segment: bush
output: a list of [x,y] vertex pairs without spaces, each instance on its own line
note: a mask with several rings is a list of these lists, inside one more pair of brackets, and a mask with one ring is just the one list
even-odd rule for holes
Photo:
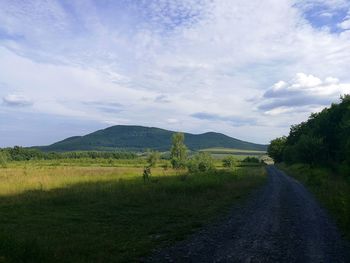
[[209,153],[201,152],[192,157],[188,162],[187,165],[187,167],[190,173],[202,173],[210,171],[215,169],[214,162],[214,161],[210,154]]
[[232,168],[237,165],[237,161],[235,157],[231,155],[226,157],[222,160],[222,162],[224,167],[228,168]]

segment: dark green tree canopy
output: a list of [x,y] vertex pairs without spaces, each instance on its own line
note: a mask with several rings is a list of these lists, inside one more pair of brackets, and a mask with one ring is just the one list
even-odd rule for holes
[[315,164],[322,165],[326,164],[331,166],[342,165],[350,166],[350,95],[346,95],[340,98],[340,103],[334,103],[328,108],[323,109],[321,112],[311,114],[308,120],[297,125],[293,125],[288,136],[279,138],[272,140],[268,150],[269,155],[277,162],[284,161],[288,163],[294,163],[299,162],[313,165]]
[[284,150],[286,146],[287,137],[284,136],[284,137],[277,138],[271,141],[269,146],[268,147],[268,155],[277,163],[282,161],[283,160],[283,156]]

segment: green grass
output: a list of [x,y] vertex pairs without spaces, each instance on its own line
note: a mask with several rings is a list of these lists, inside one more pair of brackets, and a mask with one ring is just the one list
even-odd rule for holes
[[216,161],[217,159],[217,165],[220,167],[223,165],[219,164],[218,164],[222,159],[228,156],[234,156],[239,162],[247,157],[249,157],[266,158],[266,152],[264,151],[250,150],[246,150],[231,148],[208,148],[199,150],[201,152],[206,152],[210,154]]
[[289,174],[306,185],[307,187],[335,218],[340,228],[343,232],[346,238],[350,240],[350,179],[334,174],[331,170],[324,168],[311,168],[307,165],[295,164],[290,166],[278,165]]
[[265,171],[263,167],[241,167],[231,171],[221,170],[208,174],[194,175],[178,175],[172,170],[165,171],[160,168],[153,169],[153,176],[149,182],[144,183],[141,178],[142,167],[113,167],[48,165],[44,166],[35,162],[10,164],[8,168],[0,170],[0,262],[131,262],[147,255],[156,247],[167,245],[184,238],[212,220],[223,214],[236,202],[243,199],[253,189],[265,182]]
[[253,153],[262,154],[266,154],[266,151],[252,150],[248,150],[232,148],[222,148],[218,147],[216,148],[209,148],[198,150],[201,151],[212,152],[229,153],[233,153],[237,152],[242,153]]
[[257,156],[266,155],[266,151],[250,150],[239,149],[231,148],[209,148],[205,149],[198,150],[200,151],[207,152],[213,154],[223,154],[227,155],[228,154],[249,156]]

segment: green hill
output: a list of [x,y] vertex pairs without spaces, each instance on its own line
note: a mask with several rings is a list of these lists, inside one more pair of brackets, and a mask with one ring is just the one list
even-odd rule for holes
[[[171,144],[171,138],[174,131],[172,131],[151,127],[117,125],[82,136],[77,136],[71,137],[48,146],[35,147],[45,151],[73,151],[96,150],[104,151],[119,150],[128,150],[141,151],[147,149],[152,149],[161,151],[165,151],[169,149]],[[267,147],[266,145],[256,144],[239,140],[219,133],[210,132],[196,135],[196,134],[185,133],[185,143],[189,149],[194,150],[216,147],[234,148],[248,150],[261,150],[265,151]]]

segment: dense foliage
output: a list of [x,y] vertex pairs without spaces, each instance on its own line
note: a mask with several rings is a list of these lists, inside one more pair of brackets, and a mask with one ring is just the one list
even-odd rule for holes
[[[46,151],[114,151],[118,150],[139,151],[144,151],[147,149],[162,151],[167,151],[171,146],[171,139],[174,133],[173,131],[166,130],[152,127],[132,126],[128,126],[118,125],[83,136],[79,136],[71,137],[51,145],[37,148]],[[194,150],[217,147],[222,147],[246,150],[260,150],[265,151],[267,147],[266,145],[255,144],[243,141],[218,133],[209,132],[202,134],[193,134],[185,133],[186,140],[186,144],[190,150]]]
[[274,161],[278,163],[282,161],[283,160],[284,152],[286,144],[287,137],[283,136],[284,137],[277,138],[271,141],[267,151],[269,156],[274,159]]
[[298,163],[303,163],[313,165],[327,165],[333,167],[342,167],[342,171],[348,171],[350,164],[350,94],[341,98],[341,102],[337,104],[332,104],[331,107],[325,109],[318,113],[313,113],[307,121],[291,127],[289,135],[285,137],[274,139],[268,148],[269,155],[277,162],[283,161],[289,164]]
[[152,152],[148,153],[147,160],[148,166],[151,167],[156,167],[156,165],[160,158],[160,153],[156,151],[150,151]]
[[210,154],[205,152],[200,152],[196,154],[187,162],[187,167],[189,172],[192,173],[200,173],[212,171],[215,169],[214,160]]
[[187,158],[187,148],[185,144],[184,143],[184,138],[185,138],[183,133],[175,133],[172,138],[172,145],[170,151],[171,163],[174,169],[185,167]]
[[39,150],[30,148],[27,148],[17,146],[10,148],[0,149],[0,164],[9,161],[16,161],[39,160],[44,160],[67,159],[77,159],[90,158],[95,159],[99,158],[104,159],[133,159],[137,157],[136,153],[128,152],[102,152],[92,151],[70,152],[43,152]]
[[237,164],[237,160],[234,156],[230,155],[226,157],[222,160],[223,166],[223,167],[228,168],[232,168],[236,166]]

